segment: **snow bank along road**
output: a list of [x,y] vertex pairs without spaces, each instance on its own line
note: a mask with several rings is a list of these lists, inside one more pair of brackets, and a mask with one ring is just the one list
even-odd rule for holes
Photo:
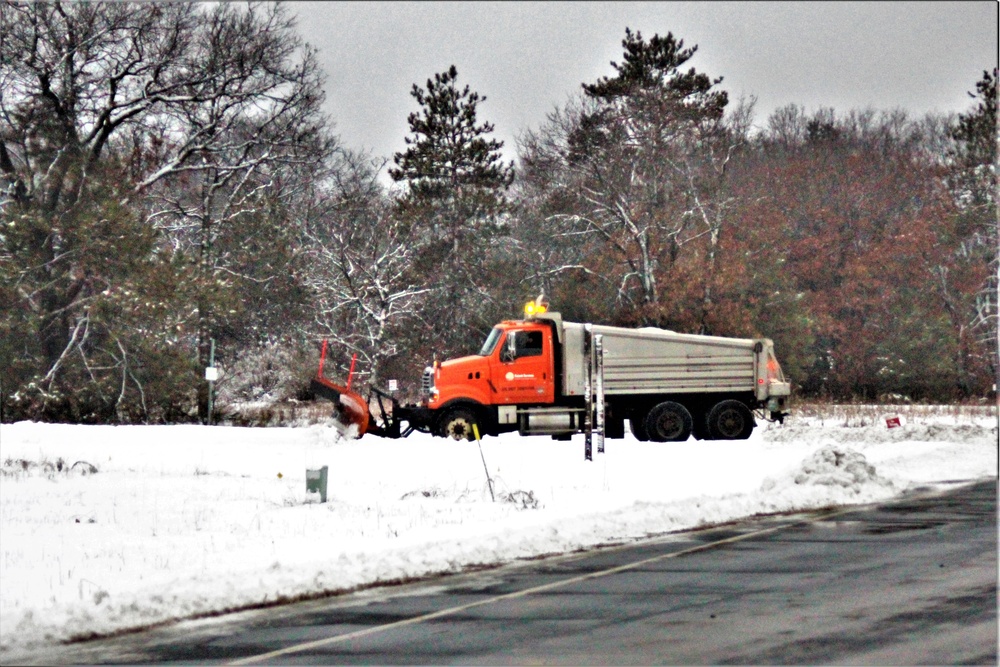
[[997,560],[996,481],[990,481],[943,493],[927,493],[869,507],[813,511],[806,515],[773,517],[618,547],[429,582],[239,615],[232,620],[187,623],[140,636],[101,641],[40,656],[44,662],[290,664],[727,664],[997,664]]
[[[904,427],[888,430],[880,414],[827,413],[791,418],[784,427],[760,428],[748,442],[639,443],[633,439],[609,441],[607,453],[584,462],[580,437],[568,442],[510,436],[483,440],[482,446],[428,438],[342,440],[328,427],[250,429],[194,426],[105,427],[22,423],[0,425],[0,663],[12,655],[57,643],[295,600],[316,598],[386,583],[635,540],[760,514],[881,501],[918,488],[946,489],[964,481],[997,477],[996,414],[923,408],[904,414]],[[328,503],[305,491],[305,470],[330,466]]]

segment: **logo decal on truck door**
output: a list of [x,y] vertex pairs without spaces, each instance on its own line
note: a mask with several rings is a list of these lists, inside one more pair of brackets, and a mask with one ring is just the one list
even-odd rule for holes
[[536,375],[532,374],[515,373],[510,371],[506,373],[505,378],[507,381],[511,381],[515,379],[534,379]]

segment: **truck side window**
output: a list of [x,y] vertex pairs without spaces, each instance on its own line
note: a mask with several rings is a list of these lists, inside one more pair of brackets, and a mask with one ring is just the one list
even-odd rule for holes
[[516,345],[516,358],[537,356],[541,356],[543,351],[542,347],[543,341],[542,331],[520,331],[516,333],[515,343]]

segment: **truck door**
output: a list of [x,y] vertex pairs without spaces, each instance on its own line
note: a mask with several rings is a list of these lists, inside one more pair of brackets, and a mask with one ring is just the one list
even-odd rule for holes
[[551,403],[554,399],[554,387],[551,331],[544,327],[509,329],[491,359],[491,374],[493,383],[496,388],[500,404],[525,404]]

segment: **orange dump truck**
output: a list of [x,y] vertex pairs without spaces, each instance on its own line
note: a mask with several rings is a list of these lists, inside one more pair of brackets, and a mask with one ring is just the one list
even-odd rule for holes
[[596,431],[608,438],[624,438],[626,421],[638,440],[679,441],[689,439],[746,439],[756,426],[755,413],[764,419],[783,420],[790,391],[769,339],[746,339],[683,334],[651,327],[634,329],[568,322],[541,304],[529,302],[524,319],[501,322],[493,328],[479,353],[425,368],[419,404],[401,404],[382,392],[375,391],[381,419],[372,419],[357,395],[339,396],[317,391],[339,401],[338,410],[347,421],[358,425],[358,432],[400,438],[416,430],[457,439],[471,439],[475,430],[483,436],[515,431],[525,435],[545,434],[558,438]]

